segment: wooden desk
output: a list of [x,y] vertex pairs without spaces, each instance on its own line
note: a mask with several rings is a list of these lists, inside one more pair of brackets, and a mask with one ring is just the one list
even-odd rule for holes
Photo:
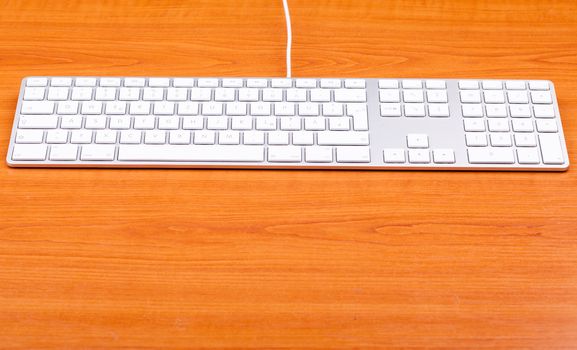
[[[12,169],[0,164],[0,349],[141,349],[198,348],[309,349],[380,348],[509,348],[560,349],[577,347],[577,172],[538,173],[155,170],[73,170]],[[291,0],[294,34],[294,75],[358,77],[475,77],[546,78],[555,81],[571,160],[577,165],[577,3],[573,1],[427,1],[422,1]],[[271,76],[284,75],[285,24],[280,0],[151,1],[27,1],[1,1],[0,29],[0,156],[6,154],[20,80],[27,75]]]

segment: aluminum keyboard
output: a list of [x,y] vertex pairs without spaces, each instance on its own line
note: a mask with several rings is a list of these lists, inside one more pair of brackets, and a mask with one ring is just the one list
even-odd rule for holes
[[22,81],[6,163],[15,167],[136,167],[353,169],[506,170],[561,171],[568,169],[569,163],[554,86],[548,81],[497,80],[253,78],[32,77]]

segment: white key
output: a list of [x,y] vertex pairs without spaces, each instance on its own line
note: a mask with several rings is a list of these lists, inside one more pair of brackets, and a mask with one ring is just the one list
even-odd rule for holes
[[363,104],[347,104],[347,114],[353,118],[353,129],[357,131],[368,131],[368,113],[367,106]]
[[268,162],[301,162],[301,147],[291,146],[268,146]]
[[264,132],[260,131],[247,131],[243,133],[243,140],[244,144],[249,145],[263,145],[264,143],[264,139],[265,137]]
[[429,89],[446,89],[446,82],[443,80],[436,79],[426,80],[426,88]]
[[254,88],[241,88],[243,89],[239,89],[239,101],[254,102],[258,101],[259,99],[259,90]]
[[126,102],[120,101],[109,101],[111,102],[106,102],[105,111],[106,114],[113,115],[122,115],[126,114]]
[[313,132],[309,131],[299,131],[297,132],[293,132],[292,135],[292,140],[294,145],[312,145],[314,136]]
[[190,144],[191,142],[191,133],[190,131],[178,130],[174,130],[169,132],[169,143],[172,144]]
[[267,116],[271,115],[271,104],[268,102],[257,102],[255,103],[251,103],[250,106],[250,114],[254,116]]
[[104,78],[100,78],[100,86],[103,87],[120,87],[121,85],[121,80],[120,78],[106,77],[102,77]]
[[405,151],[402,149],[384,149],[383,154],[385,163],[404,163],[406,160],[405,155]]
[[96,132],[95,141],[95,143],[100,144],[112,144],[116,143],[117,137],[117,133],[116,131],[106,130],[100,130]]
[[382,117],[400,117],[401,115],[401,105],[398,103],[386,103],[380,105],[380,113]]
[[136,101],[138,102],[131,102],[129,106],[129,113],[132,115],[149,115],[151,110],[150,106],[150,102],[140,101]]
[[73,161],[77,160],[78,150],[78,146],[70,144],[61,144],[59,145],[52,145],[50,149],[50,154],[49,159],[53,161]]
[[298,106],[298,114],[301,116],[318,116],[319,114],[319,104],[315,103],[299,103]]
[[505,132],[510,130],[509,123],[507,119],[489,119],[488,122],[488,127],[489,131],[494,132]]
[[45,90],[47,90],[43,87],[26,87],[24,91],[24,92],[23,100],[32,100],[36,101],[43,100],[45,95]]
[[173,116],[168,116],[164,117],[159,117],[158,120],[158,129],[163,130],[174,130],[179,129],[180,119],[179,117]]
[[427,93],[427,101],[430,103],[446,103],[448,102],[448,98],[447,93],[445,90],[428,90]]
[[17,130],[15,139],[16,143],[24,143],[28,144],[37,143],[42,143],[44,134],[44,131],[40,130]]
[[511,117],[516,118],[527,118],[531,117],[531,110],[529,105],[510,105],[509,108]]
[[208,116],[218,116],[223,114],[223,104],[219,102],[208,102],[202,104],[202,114]]
[[337,103],[323,103],[322,106],[322,112],[324,116],[340,116],[344,115],[343,104]]
[[96,89],[95,96],[95,100],[100,101],[114,101],[116,98],[116,88],[112,87],[99,87],[97,88]]
[[58,117],[54,115],[21,115],[19,118],[18,127],[22,129],[52,129],[57,127],[58,121]]
[[405,116],[408,117],[425,117],[425,104],[419,103],[408,103],[404,105],[405,112]]
[[283,91],[280,89],[274,89],[268,88],[262,90],[262,100],[266,102],[279,102],[283,100]]
[[160,101],[162,102],[154,102],[153,105],[153,113],[156,115],[173,115],[175,111],[175,106],[174,102],[164,101]]
[[490,91],[485,91],[483,92],[485,103],[494,104],[498,104],[505,103],[505,96],[503,91],[498,90],[492,91],[494,90],[488,90]]
[[301,129],[301,118],[297,117],[289,117],[285,118],[281,118],[281,124],[280,128],[281,130],[285,130],[296,131]]
[[194,134],[194,144],[201,145],[211,145],[215,143],[215,139],[216,135],[214,131],[210,130],[202,130],[200,131],[195,131]]
[[164,89],[160,88],[144,88],[143,90],[143,94],[142,99],[146,101],[162,101],[164,98]]
[[97,116],[89,116],[85,118],[85,128],[90,129],[102,129],[106,128],[106,124],[107,120],[106,116],[99,115]]
[[94,133],[90,130],[73,130],[75,131],[71,131],[71,137],[70,142],[73,143],[84,144],[88,144],[92,142],[93,134]]
[[466,145],[470,147],[480,147],[487,146],[487,138],[485,134],[483,133],[466,133],[465,138],[466,136]]
[[512,146],[511,137],[509,134],[503,133],[497,133],[495,134],[491,134],[490,137],[491,145],[495,147],[508,147]]
[[343,85],[341,85],[341,80],[339,79],[322,79],[321,78],[320,83],[321,88],[339,88]]
[[521,149],[517,149],[517,155],[519,164],[537,164],[540,162],[539,155],[537,148],[519,148]]
[[468,132],[479,132],[484,131],[486,130],[485,125],[485,121],[482,119],[464,119],[464,130]]
[[403,101],[409,103],[420,103],[424,102],[424,95],[422,90],[404,90],[403,93]]
[[75,101],[64,101],[59,103],[58,102],[57,113],[57,114],[66,115],[71,115],[76,114],[78,113],[78,109],[79,103]]
[[548,91],[531,91],[531,99],[534,104],[551,104],[553,103],[551,93]]
[[236,116],[231,118],[231,128],[234,130],[248,130],[252,129],[252,117],[246,116]]
[[21,107],[21,114],[52,114],[54,110],[54,102],[48,101],[23,101]]
[[507,94],[508,99],[509,103],[514,104],[528,104],[529,100],[528,95],[526,91],[508,91]]
[[545,81],[532,81],[530,82],[529,83],[529,88],[532,90],[549,90],[549,82]]
[[535,129],[533,127],[533,123],[531,119],[513,119],[512,122],[512,127],[513,131],[518,132],[531,132]]
[[288,79],[278,78],[276,79],[272,79],[271,82],[271,86],[274,88],[288,88],[292,87],[292,79]]
[[279,102],[274,104],[274,109],[275,115],[280,116],[291,116],[295,115],[295,104],[290,102]]
[[316,118],[309,117],[304,119],[305,127],[306,130],[315,131],[325,130],[326,128],[326,119],[324,118],[320,118],[316,117]]
[[192,88],[194,85],[195,80],[192,78],[177,78],[173,79],[173,86],[176,88]]
[[358,89],[365,88],[365,80],[363,79],[345,79],[344,83],[345,87],[345,88],[349,88]]
[[272,131],[268,133],[268,144],[271,145],[288,145],[289,143],[289,133],[285,131]]
[[131,118],[127,116],[111,116],[109,122],[109,128],[112,129],[129,129],[131,124]]
[[332,147],[320,146],[305,147],[305,161],[312,163],[329,163],[333,161],[333,154]]
[[405,89],[421,89],[422,87],[422,82],[421,80],[413,79],[407,79],[402,81],[402,87]]
[[483,89],[488,90],[499,90],[503,88],[503,85],[501,81],[493,80],[486,80],[482,82],[482,85]]
[[47,78],[41,77],[31,77],[26,79],[26,86],[33,87],[42,87],[47,86],[48,82]]
[[143,78],[138,78],[130,77],[124,79],[124,86],[127,87],[144,87],[145,85],[145,79]]
[[349,118],[343,117],[331,117],[333,118],[328,118],[329,122],[329,130],[338,131],[343,131],[350,130],[350,125]]
[[460,81],[459,82],[459,89],[468,90],[472,90],[479,89],[479,85],[478,81],[472,80],[462,80]]
[[183,117],[182,119],[183,123],[182,124],[182,128],[186,130],[199,130],[203,129],[204,123],[204,118],[200,116],[195,116],[191,117]]
[[77,101],[88,101],[92,99],[92,97],[93,89],[89,87],[74,87],[73,89],[72,87],[72,92],[71,99]]
[[410,163],[419,164],[431,163],[430,162],[430,155],[429,150],[423,149],[410,149],[408,152],[408,158]]
[[399,86],[399,84],[397,80],[391,79],[381,79],[380,81],[379,79],[378,85],[380,89],[397,89]]
[[212,145],[208,146],[196,145],[168,145],[164,146],[148,145],[119,145],[118,161],[161,161],[184,162],[260,162],[264,161],[264,148],[260,146],[228,145]]
[[137,116],[135,117],[134,118],[134,129],[154,129],[155,127],[156,118],[152,116]]
[[559,137],[557,134],[539,134],[539,141],[541,148],[541,152],[543,163],[548,164],[563,164],[564,161],[562,149]]
[[243,80],[238,78],[223,78],[222,81],[222,86],[226,88],[239,88],[243,86]]
[[399,90],[385,89],[387,90],[380,90],[379,93],[379,98],[380,102],[385,103],[395,103],[400,102],[400,95]]
[[63,116],[61,119],[61,123],[60,127],[64,129],[77,129],[81,128],[83,119],[81,116],[73,115],[69,116]]
[[119,94],[118,99],[121,101],[135,101],[139,100],[140,96],[140,89],[138,88],[128,88],[124,87],[126,88],[120,88],[119,90]]
[[330,90],[324,89],[312,89],[310,93],[310,100],[313,102],[330,102],[330,98],[331,94],[330,95]]
[[247,79],[247,87],[252,88],[266,88],[268,85],[268,81],[265,79]]
[[102,102],[96,101],[87,101],[82,103],[81,114],[90,115],[98,115],[102,113]]
[[[66,101],[68,98],[68,93],[69,89],[66,87],[51,87],[48,91],[48,100],[51,101]],[[57,106],[60,107],[60,104]]]
[[217,101],[227,102],[234,101],[235,99],[235,89],[231,88],[216,88],[214,92],[214,100]]
[[370,163],[370,151],[369,147],[360,147],[342,146],[340,147],[336,147],[336,161],[339,163]]
[[168,88],[167,91],[167,101],[186,101],[188,97],[188,93],[187,89],[183,88]]
[[193,101],[210,101],[211,99],[212,94],[212,90],[207,88],[192,88],[191,91],[190,95],[190,99]]
[[237,116],[246,115],[247,113],[247,107],[246,103],[240,102],[232,102],[226,104],[226,114],[232,116]]
[[82,87],[92,87],[96,86],[96,78],[86,77],[78,77],[80,78],[76,78],[75,85],[75,86]]
[[138,130],[125,130],[120,132],[120,143],[123,144],[141,144],[142,132]]
[[448,117],[450,116],[449,105],[447,104],[430,104],[428,105],[429,115],[431,117]]
[[509,90],[525,90],[526,88],[525,82],[523,81],[516,81],[512,80],[514,81],[507,81],[506,84],[506,88]]
[[212,130],[224,130],[228,129],[228,117],[220,116],[213,116],[215,117],[211,117],[207,118],[207,129]]
[[487,117],[492,118],[503,118],[507,117],[507,110],[506,105],[502,104],[496,104],[492,105],[486,105],[486,109]]
[[534,105],[533,108],[535,117],[538,118],[554,118],[555,114],[553,106],[549,105]]
[[468,152],[469,163],[474,164],[513,164],[515,161],[513,150],[509,148],[470,148],[466,151]]
[[428,136],[425,134],[408,134],[407,137],[407,146],[410,148],[427,148],[429,147]]
[[199,104],[195,102],[179,102],[177,105],[177,114],[180,115],[197,115],[199,112]]
[[166,133],[165,131],[153,130],[149,130],[145,132],[144,138],[144,142],[147,144],[164,144],[166,141]]
[[150,87],[168,87],[170,84],[170,80],[167,78],[149,78],[148,85]]
[[306,89],[298,89],[294,88],[292,89],[287,89],[286,92],[286,101],[293,102],[305,102],[307,99]]
[[460,96],[462,104],[463,103],[481,103],[481,96],[480,91],[476,90],[463,90],[465,91],[460,91]]
[[515,145],[518,147],[533,147],[537,145],[537,143],[536,138],[534,134],[516,134],[514,135],[515,141]]
[[45,160],[47,152],[47,145],[43,144],[15,144],[13,150],[12,159],[17,161],[22,160],[20,161],[31,160]]
[[329,131],[320,131],[317,135],[317,141],[318,145],[359,145],[369,145],[369,132]]
[[62,130],[48,130],[46,134],[46,143],[55,144],[60,144],[67,143],[68,137],[68,131]]
[[483,110],[482,105],[478,104],[464,104],[466,105],[462,105],[462,111],[463,117],[483,117]]
[[223,131],[219,133],[218,140],[219,138],[219,144],[236,145],[240,144],[240,133],[237,131],[226,130],[228,131]]
[[433,159],[434,163],[443,164],[450,164],[455,163],[455,158],[454,151],[451,149],[437,149],[433,150]]
[[366,102],[366,91],[363,89],[334,89],[334,102]]
[[256,129],[259,130],[275,130],[276,128],[276,118],[272,117],[256,117]]
[[115,145],[84,145],[81,149],[81,153],[80,158],[81,160],[94,161],[110,161],[114,159],[115,151]]
[[558,129],[557,124],[555,120],[547,119],[538,119],[534,122],[536,122],[536,128],[538,132],[550,133],[551,132],[558,132]]

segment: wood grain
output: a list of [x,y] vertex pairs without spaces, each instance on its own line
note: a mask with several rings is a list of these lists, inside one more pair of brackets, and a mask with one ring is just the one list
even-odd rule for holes
[[[508,173],[312,171],[135,170],[11,169],[2,163],[0,173],[0,349],[250,349],[443,348],[466,349],[504,348],[559,349],[577,348],[577,176],[574,170],[563,173]],[[555,81],[571,162],[577,163],[577,4],[573,1],[480,0],[466,1],[289,0],[294,24],[294,76],[391,77],[478,77],[543,78]],[[0,1],[0,154],[6,154],[20,80],[27,75],[264,76],[284,75],[284,19],[280,0],[214,0]]]

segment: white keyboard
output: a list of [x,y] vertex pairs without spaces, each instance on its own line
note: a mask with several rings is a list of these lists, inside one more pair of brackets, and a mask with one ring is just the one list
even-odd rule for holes
[[527,170],[561,171],[568,169],[569,163],[554,86],[550,81],[486,80],[251,78],[34,77],[22,81],[7,158],[8,165],[18,167],[188,167],[364,169]]

